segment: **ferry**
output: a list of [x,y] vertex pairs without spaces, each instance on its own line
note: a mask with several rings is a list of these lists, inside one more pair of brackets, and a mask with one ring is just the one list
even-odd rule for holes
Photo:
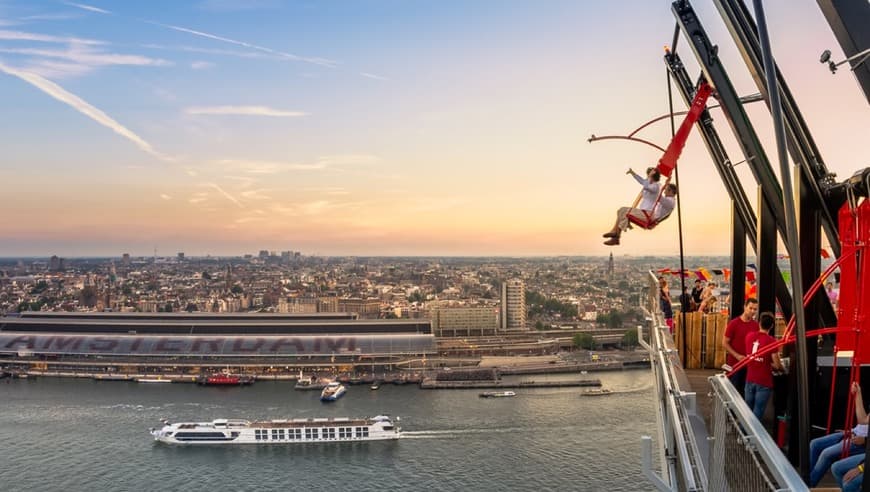
[[602,396],[609,395],[613,393],[610,389],[606,389],[602,388],[603,389],[594,389],[588,390],[582,393],[581,392],[581,396]]
[[213,386],[215,385],[220,386],[233,386],[250,385],[254,383],[254,378],[250,376],[246,376],[223,373],[218,373],[214,374],[200,376],[197,380],[197,384]]
[[388,415],[380,415],[370,418],[318,418],[253,421],[230,419],[216,419],[209,422],[192,422],[172,423],[164,419],[162,428],[151,428],[150,433],[156,441],[168,444],[191,445],[264,444],[287,444],[321,442],[338,442],[394,440],[401,436],[401,429],[397,424],[400,419],[396,418],[396,425]]
[[157,378],[138,378],[137,377],[136,382],[141,383],[170,383],[173,381],[169,379],[164,379],[159,377]]
[[320,399],[326,402],[335,401],[341,397],[347,392],[346,387],[337,381],[333,381],[328,384],[322,391]]
[[480,397],[485,398],[513,397],[517,394],[513,391],[488,391],[479,394]]

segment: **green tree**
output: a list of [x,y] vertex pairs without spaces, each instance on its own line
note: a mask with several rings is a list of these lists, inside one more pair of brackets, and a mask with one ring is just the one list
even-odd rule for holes
[[596,345],[594,338],[591,334],[587,333],[578,333],[573,336],[573,346],[589,350],[595,349]]
[[196,304],[192,302],[189,302],[187,305],[185,310],[188,312],[193,312],[198,311],[198,308]]
[[174,308],[172,303],[170,302],[168,303],[166,303],[164,310],[166,312],[173,312],[173,310]]
[[544,330],[544,325],[540,320],[535,323],[535,328],[538,330]]
[[622,326],[623,322],[623,317],[621,313],[615,310],[611,310],[609,314],[607,315],[607,319],[606,323],[609,328],[618,328]]
[[636,330],[627,330],[624,335],[622,339],[621,343],[624,348],[635,348],[638,344],[638,335]]
[[231,292],[234,294],[240,294],[244,292],[244,290],[241,285],[237,284],[236,284],[231,288]]
[[79,297],[81,304],[87,307],[94,307],[97,302],[97,289],[93,286],[86,286],[79,292]]

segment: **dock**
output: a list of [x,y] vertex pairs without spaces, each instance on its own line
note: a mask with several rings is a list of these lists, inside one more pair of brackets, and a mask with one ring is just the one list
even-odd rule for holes
[[448,381],[438,381],[434,379],[427,378],[422,381],[420,385],[420,389],[497,389],[520,388],[549,388],[572,387],[601,387],[601,382],[597,379],[591,379],[560,381],[530,381],[508,382],[497,380]]

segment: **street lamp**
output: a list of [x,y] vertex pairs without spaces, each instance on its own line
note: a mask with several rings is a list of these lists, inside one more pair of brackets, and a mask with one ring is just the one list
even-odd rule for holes
[[870,55],[870,49],[867,49],[843,60],[839,62],[835,62],[831,60],[831,50],[824,50],[820,57],[820,63],[827,63],[832,74],[836,73],[838,67],[843,64],[854,60],[858,60],[851,68],[853,71],[866,61]]

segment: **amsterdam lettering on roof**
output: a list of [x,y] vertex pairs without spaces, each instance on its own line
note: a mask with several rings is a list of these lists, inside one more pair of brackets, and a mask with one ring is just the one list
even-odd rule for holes
[[435,351],[435,340],[433,335],[399,335],[321,336],[184,336],[88,335],[46,334],[0,332],[0,353],[67,354],[163,356],[174,355],[216,355],[239,356],[322,355],[394,353],[422,353]]

